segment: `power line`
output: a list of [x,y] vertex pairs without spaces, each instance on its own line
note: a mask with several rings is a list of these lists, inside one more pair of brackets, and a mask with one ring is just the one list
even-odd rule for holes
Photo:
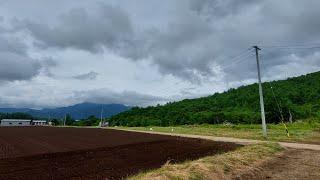
[[[240,52],[237,55],[230,57],[223,55],[213,59],[219,61],[223,61],[226,63],[217,64],[216,67],[220,68],[221,71],[225,71],[229,68],[234,66],[244,61],[249,59],[249,57],[253,56],[252,52],[253,48],[252,47],[244,50]],[[279,50],[303,50],[320,48],[320,44],[297,44],[295,45],[263,45],[259,47],[261,47],[265,50],[274,50],[274,49]],[[172,93],[170,91],[174,89],[174,86],[170,86],[168,87],[159,89],[159,88],[155,91],[157,92],[161,92],[165,94],[167,96]],[[265,51],[262,53],[263,55]]]
[[285,49],[313,49],[320,48],[320,44],[319,43],[316,43],[312,44],[302,44],[286,45],[261,45],[260,47],[266,48],[270,48]]
[[291,136],[290,135],[287,127],[285,123],[284,122],[283,109],[282,111],[281,101],[278,101],[278,100],[275,95],[273,88],[270,81],[269,83],[268,81],[269,86],[270,86],[273,97],[277,105],[278,109],[278,110],[280,114],[281,123],[283,124],[286,131],[287,137]]
[[[252,56],[252,48],[248,48],[240,52],[236,55],[232,57],[229,58],[225,56],[221,56],[217,58],[214,59],[219,60],[226,60],[229,62],[227,63],[222,64],[215,66],[218,67],[222,70],[226,70],[226,69],[235,65],[243,61],[248,59],[248,57]],[[169,87],[158,89],[157,88],[156,92],[160,92],[165,94],[167,97],[170,93],[171,95],[170,90],[174,89],[174,86],[169,86]]]
[[223,70],[225,70],[237,64],[240,64],[238,63],[245,61],[243,60],[248,60],[250,56],[251,57],[254,55],[252,54],[246,54],[248,55],[243,57],[239,59],[238,59],[232,63],[229,64],[225,66],[219,67]]
[[[236,61],[241,61],[243,57],[245,57],[249,54],[251,54],[252,48],[249,48],[247,49],[243,51],[242,51],[236,55],[232,57],[226,57],[223,59],[230,61],[224,64],[220,64],[219,66],[223,66],[229,64],[233,61],[233,63],[238,62]],[[214,58],[217,60],[219,60],[219,58]]]

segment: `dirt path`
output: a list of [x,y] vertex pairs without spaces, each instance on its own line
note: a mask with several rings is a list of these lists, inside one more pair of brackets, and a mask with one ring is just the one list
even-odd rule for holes
[[[320,145],[308,144],[297,143],[279,142],[280,145],[287,149],[283,153],[279,154],[270,160],[264,162],[256,167],[252,169],[246,170],[243,172],[234,173],[236,174],[231,179],[242,180],[258,180],[262,179],[289,180],[320,180]],[[254,140],[246,139],[242,139],[226,137],[216,137],[210,136],[192,135],[168,133],[151,132],[146,133],[168,135],[185,137],[206,139],[216,141],[231,142],[245,145],[254,143],[265,142],[265,141]]]
[[286,180],[286,179],[293,180],[320,180],[320,151],[302,150],[290,149],[268,161],[255,168],[255,169],[245,173],[240,176],[235,176],[234,179],[241,180],[259,180],[263,179]]
[[[256,140],[248,139],[244,139],[228,137],[220,137],[210,136],[196,135],[182,134],[172,133],[168,133],[149,131],[142,131],[132,130],[120,129],[124,131],[129,131],[147,133],[152,134],[165,135],[178,136],[182,137],[195,138],[211,140],[221,142],[230,142],[244,145],[253,144],[251,143],[268,142],[266,141]],[[279,142],[280,145],[286,148],[303,149],[309,150],[313,150],[320,151],[320,145],[312,144],[295,143],[283,142]]]

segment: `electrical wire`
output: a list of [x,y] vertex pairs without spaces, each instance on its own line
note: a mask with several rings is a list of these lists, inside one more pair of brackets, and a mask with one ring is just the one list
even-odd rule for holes
[[[242,60],[242,58],[246,57],[250,52],[251,54],[251,52],[253,48],[249,48],[247,49],[243,51],[242,51],[236,55],[232,57],[228,57],[222,58],[229,61],[230,62],[236,63],[237,62]],[[218,66],[224,66],[228,64],[226,63],[225,64],[221,64]],[[219,60],[219,58],[216,58],[216,60]]]
[[[244,61],[250,59],[248,58],[254,55],[252,47],[244,50],[240,52],[236,55],[231,57],[224,56],[220,56],[217,58],[213,58],[217,61],[222,60],[228,63],[225,63],[219,64],[215,67],[218,67],[220,71],[225,71],[229,68],[234,66]],[[279,50],[289,50],[298,49],[296,50],[302,49],[300,50],[313,49],[320,48],[320,44],[298,44],[294,45],[264,45],[258,46],[265,50],[269,50],[268,51],[276,49]],[[172,86],[169,87],[171,88],[167,87],[162,89],[157,89],[157,92],[161,92],[165,94],[167,96],[172,93],[168,92],[171,90]],[[276,101],[278,109],[280,113],[281,117],[281,121],[283,121],[284,120],[281,107],[278,101]],[[271,87],[274,98],[276,99],[275,95]],[[263,51],[261,55],[265,53],[267,51]],[[272,87],[271,84],[269,85]]]
[[274,92],[273,88],[270,81],[269,83],[268,81],[269,86],[270,86],[273,97],[276,103],[281,117],[280,120],[281,118],[281,123],[283,124],[286,131],[287,137],[290,137],[290,134],[286,125],[284,122],[283,110],[282,109],[281,105],[277,99]]
[[259,47],[265,48],[269,48],[284,49],[313,49],[320,48],[320,44],[319,43],[316,43],[312,44],[303,44],[287,45],[263,45]]
[[238,63],[245,61],[243,60],[248,60],[250,56],[251,57],[255,55],[253,54],[246,54],[248,55],[243,57],[239,59],[238,59],[232,63],[229,64],[225,66],[219,67],[222,69],[220,70],[225,70],[237,64],[240,64]]
[[[229,58],[224,56],[221,56],[218,58],[215,59],[223,59],[227,60],[232,63],[227,64],[227,63],[216,66],[220,68],[220,70],[225,70],[243,61],[249,59],[247,58],[253,55],[252,52],[253,48],[247,48],[236,55],[234,56]],[[157,89],[156,92],[160,92],[166,94],[167,97],[170,93],[169,91],[171,90],[172,86],[161,89]],[[223,57],[225,58],[222,58]]]

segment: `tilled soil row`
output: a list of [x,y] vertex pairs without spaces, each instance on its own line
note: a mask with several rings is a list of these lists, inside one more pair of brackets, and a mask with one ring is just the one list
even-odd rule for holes
[[[16,153],[6,153],[11,155],[0,160],[0,179],[107,179],[120,179],[146,170],[160,167],[168,161],[175,162],[181,162],[187,160],[191,160],[206,156],[233,150],[240,146],[232,143],[225,143],[196,139],[156,135],[150,135],[139,133],[118,131],[114,130],[68,128],[11,128],[12,132],[16,132],[17,137],[7,131],[4,133],[0,127],[0,143],[9,144],[11,149],[17,147]],[[22,134],[25,134],[27,139],[29,144],[18,145],[14,142],[8,141],[7,137],[12,140],[17,138],[19,143],[24,143]],[[58,134],[54,137],[49,134]],[[44,145],[36,141],[44,142]],[[34,146],[39,143],[41,146]],[[24,131],[25,133],[19,132]]]

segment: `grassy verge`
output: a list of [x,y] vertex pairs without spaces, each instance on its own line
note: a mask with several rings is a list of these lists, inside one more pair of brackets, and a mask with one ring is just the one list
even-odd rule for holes
[[150,172],[141,173],[135,176],[128,178],[133,180],[154,179],[160,179],[158,180],[167,179],[173,179],[177,180],[182,179],[229,179],[240,171],[248,169],[252,169],[257,163],[267,159],[271,157],[276,153],[281,151],[283,149],[276,143],[264,143],[260,144],[257,144],[246,146],[234,151],[226,153],[213,156],[209,156],[195,161],[191,161],[185,162],[181,164],[172,164],[168,163],[159,169],[148,171]]
[[[185,125],[181,126],[161,127],[117,127],[119,129],[125,129],[145,131],[150,131],[150,128],[154,131],[161,132],[172,133],[172,132],[176,133],[185,134],[202,135],[215,136],[232,137],[250,139],[264,140],[261,130],[261,125],[245,125],[242,124],[238,125]],[[296,122],[292,124],[287,124],[288,129],[291,137],[287,137],[285,129],[282,124],[268,124],[268,140],[275,141],[301,142],[312,143],[320,143],[320,121],[317,119],[310,119],[302,121]]]

